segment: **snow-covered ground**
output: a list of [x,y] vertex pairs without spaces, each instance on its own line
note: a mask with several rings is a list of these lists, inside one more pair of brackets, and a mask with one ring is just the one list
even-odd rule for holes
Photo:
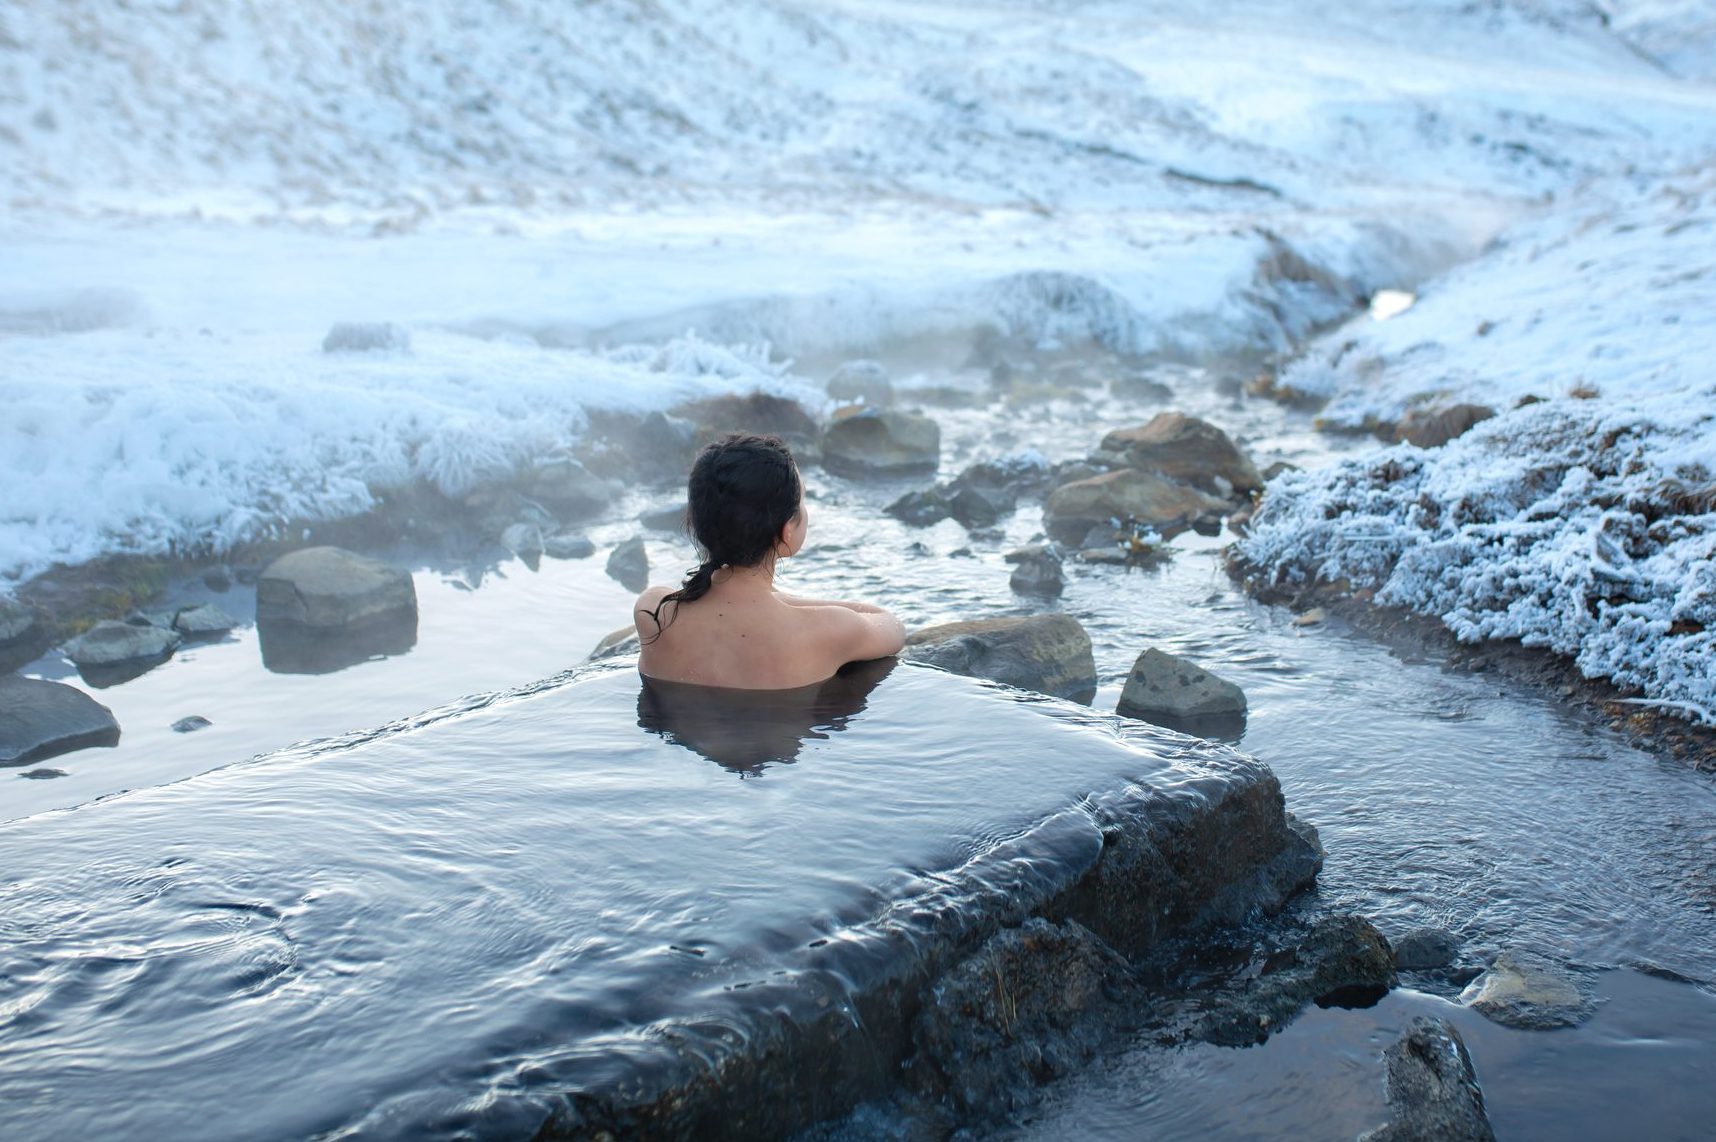
[[1327,419],[1348,426],[1393,422],[1410,408],[1466,401],[1494,407],[1500,414],[1439,449],[1404,444],[1318,471],[1289,474],[1272,485],[1241,551],[1276,579],[1339,581],[1376,589],[1376,601],[1437,615],[1463,640],[1511,638],[1573,657],[1587,677],[1605,678],[1691,717],[1716,725],[1716,163],[1663,182],[1626,180],[1588,189],[1575,204],[1507,232],[1491,253],[1429,284],[1417,304],[1401,316],[1333,331],[1287,372],[1282,384],[1331,397]]
[[[1702,447],[1683,410],[1709,406],[1697,365],[1704,279],[1682,276],[1709,264],[1707,156],[1716,152],[1715,20],[1707,6],[1673,0],[1246,0],[1217,8],[1169,2],[795,0],[424,1],[0,0],[0,502],[0,591],[60,561],[230,543],[291,520],[361,511],[384,489],[421,478],[452,492],[575,442],[592,407],[663,407],[700,392],[767,387],[817,403],[819,390],[785,358],[828,358],[932,334],[956,341],[984,325],[1052,344],[1090,337],[1118,350],[1180,358],[1289,355],[1383,287],[1424,288],[1417,308],[1360,336],[1352,351],[1317,346],[1286,378],[1329,397],[1332,421],[1389,415],[1422,391],[1479,392],[1491,404],[1594,386],[1598,398],[1507,417],[1444,452],[1454,458],[1510,426],[1572,416],[1650,425],[1650,463],[1672,476]],[[324,356],[320,337],[340,320],[396,320],[413,331],[409,351]],[[1566,617],[1539,624],[1602,671],[1611,657]],[[1337,474],[1289,481],[1261,522],[1287,517],[1288,488],[1329,496]],[[1401,578],[1400,601],[1452,615],[1462,594],[1413,593]],[[1701,701],[1672,677],[1651,675],[1652,696]],[[1440,278],[1503,233],[1502,249]]]

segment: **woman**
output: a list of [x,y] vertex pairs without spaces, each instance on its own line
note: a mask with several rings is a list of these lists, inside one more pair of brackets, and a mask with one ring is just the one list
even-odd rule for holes
[[801,478],[788,448],[776,437],[734,435],[711,444],[696,457],[689,480],[688,515],[690,529],[705,558],[678,589],[651,587],[640,596],[634,609],[641,643],[640,670],[648,679],[744,689],[789,689],[826,681],[845,663],[894,655],[903,646],[903,624],[886,610],[868,604],[795,598],[774,589],[776,560],[796,554],[804,545],[808,523]]

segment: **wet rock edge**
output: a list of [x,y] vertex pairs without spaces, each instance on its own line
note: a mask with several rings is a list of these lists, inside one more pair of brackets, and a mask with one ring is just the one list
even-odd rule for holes
[[933,990],[998,933],[1035,920],[1082,926],[1122,955],[1142,957],[1165,941],[1281,909],[1294,894],[1312,884],[1322,862],[1313,842],[1290,824],[1278,783],[1265,764],[1226,750],[1189,759],[1158,784],[1145,779],[1092,795],[952,872],[928,876],[880,917],[798,952],[786,971],[722,995],[693,1021],[657,1025],[616,1038],[607,1051],[549,1069],[547,1087],[488,1109],[536,1138],[781,1138],[891,1092],[917,1049],[915,1024]]

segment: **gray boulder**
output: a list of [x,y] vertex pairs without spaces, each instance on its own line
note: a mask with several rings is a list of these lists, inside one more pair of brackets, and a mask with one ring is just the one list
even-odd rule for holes
[[901,658],[923,662],[959,674],[983,678],[1087,704],[1094,698],[1097,685],[1091,640],[1079,621],[1063,614],[1036,615],[950,623],[924,628],[908,636]]
[[392,323],[359,323],[341,322],[334,325],[323,339],[322,348],[325,353],[385,351],[392,350],[402,351],[409,350],[411,343],[410,333],[405,327]]
[[631,591],[640,592],[649,584],[649,564],[647,552],[642,537],[633,537],[617,546],[610,554],[606,566],[607,574]]
[[263,571],[257,583],[257,623],[331,630],[379,621],[416,618],[417,602],[411,573],[366,556],[332,546],[306,548],[278,558]]
[[0,677],[0,766],[20,766],[42,759],[85,748],[115,746],[121,731],[110,710],[74,687],[55,682],[9,675]]
[[183,640],[177,632],[157,626],[107,620],[99,623],[65,645],[66,655],[81,669],[102,669],[161,662],[169,657]]
[[654,530],[684,533],[687,528],[687,505],[683,502],[646,510],[640,514],[639,521],[644,527]]
[[581,533],[569,531],[560,531],[543,538],[543,549],[545,554],[554,559],[579,559],[586,558],[594,554],[595,544]]
[[1461,995],[1461,1001],[1495,1022],[1522,1030],[1543,1030],[1580,1025],[1595,1013],[1597,1003],[1588,980],[1563,967],[1529,954],[1511,951],[1503,953],[1485,973],[1471,983]]
[[1186,660],[1151,647],[1138,657],[1126,682],[1116,711],[1125,716],[1156,722],[1165,718],[1181,720],[1222,717],[1243,717],[1247,710],[1245,695],[1239,687],[1216,676]]
[[204,604],[194,607],[182,609],[173,617],[172,625],[175,630],[188,637],[210,637],[227,633],[240,625],[237,620],[213,604]]
[[1009,582],[1011,588],[1016,592],[1053,598],[1061,595],[1065,583],[1062,561],[1052,548],[1045,545],[1032,545],[1007,554],[1006,562],[1016,565]]
[[827,381],[826,389],[830,397],[841,402],[856,402],[873,407],[885,406],[892,401],[894,390],[886,369],[874,360],[854,360],[842,364]]
[[1422,927],[1413,929],[1393,941],[1396,966],[1402,970],[1427,970],[1445,967],[1453,963],[1458,955],[1458,942],[1452,934],[1441,928]]
[[1254,465],[1222,430],[1206,421],[1177,412],[1162,412],[1143,426],[1112,431],[1100,442],[1102,452],[1122,454],[1128,464],[1209,490],[1221,490],[1224,496],[1256,490],[1263,486],[1263,481]]
[[1363,1007],[1373,1005],[1398,983],[1388,942],[1366,918],[1350,914],[1320,918],[1297,945],[1276,951],[1253,973],[1242,973],[1239,982],[1218,992],[1190,1033],[1196,1038],[1222,1046],[1244,1046],[1262,1042],[1293,1020],[1311,1002],[1323,1007]]
[[857,478],[889,478],[934,472],[940,462],[940,428],[933,419],[915,414],[857,406],[837,413],[824,432],[822,446],[824,467],[835,474]]
[[0,597],[0,672],[13,670],[33,660],[47,648],[48,638],[34,610],[15,600]]
[[1471,1058],[1457,1030],[1446,1021],[1421,1016],[1413,1019],[1399,1039],[1385,1051],[1389,1124],[1361,1135],[1360,1142],[1493,1142],[1495,1135],[1489,1122]]
[[1125,469],[1074,481],[1057,487],[1049,494],[1044,507],[1045,530],[1059,542],[1078,545],[1094,526],[1110,526],[1113,520],[1132,521],[1170,536],[1186,529],[1200,517],[1224,514],[1229,508],[1226,500],[1155,474],[1134,469]]
[[534,571],[544,553],[544,540],[541,527],[533,522],[520,522],[505,526],[500,535],[500,544]]

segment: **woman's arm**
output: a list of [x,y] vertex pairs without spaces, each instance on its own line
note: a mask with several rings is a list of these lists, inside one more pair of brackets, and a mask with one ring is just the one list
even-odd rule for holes
[[898,653],[904,645],[905,628],[899,619],[881,608],[868,607],[863,611],[853,610],[842,603],[806,608],[805,613],[824,652],[836,667],[851,662],[885,657]]

